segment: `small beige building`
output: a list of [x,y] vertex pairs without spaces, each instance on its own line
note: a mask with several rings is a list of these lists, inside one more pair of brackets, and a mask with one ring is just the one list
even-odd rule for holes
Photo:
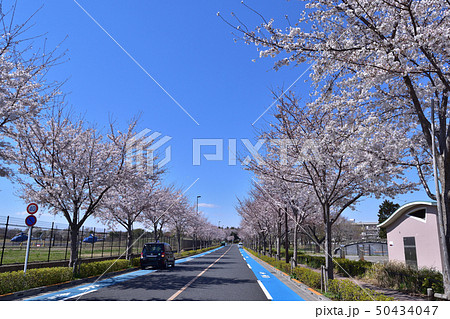
[[436,202],[416,201],[404,205],[397,210],[384,222],[378,225],[378,227],[385,228],[387,232],[387,241],[389,261],[399,261],[416,268],[427,267],[442,271],[442,264],[440,247],[438,234],[437,211]]

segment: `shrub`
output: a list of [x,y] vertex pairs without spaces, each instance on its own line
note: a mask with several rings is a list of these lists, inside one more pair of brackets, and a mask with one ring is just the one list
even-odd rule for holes
[[292,272],[292,277],[300,281],[308,286],[312,288],[319,289],[321,288],[321,284],[320,273],[317,272],[307,268],[301,267],[295,267]]
[[107,273],[122,270],[130,267],[131,265],[130,261],[122,259],[117,260],[110,260],[95,262],[87,263],[83,263],[80,265],[79,272],[76,277],[83,278],[93,276],[101,275],[106,272]]
[[19,271],[0,273],[0,295],[29,289],[43,286],[50,285],[72,280],[73,278],[72,269],[68,267],[55,267],[51,268],[28,269],[26,275],[24,275],[23,271]]
[[371,300],[380,301],[390,301],[395,299],[381,294],[375,291],[368,289],[364,289],[347,279],[342,280],[334,279],[328,281],[328,290],[337,300],[354,301],[373,301]]
[[436,292],[441,293],[444,291],[443,286],[443,278],[441,273],[433,269],[427,268],[422,268],[418,270],[410,267],[403,263],[397,262],[390,262],[384,265],[380,264],[374,265],[366,274],[366,278],[374,280],[377,285],[388,288],[404,291],[426,294],[428,288],[432,288]]
[[303,254],[298,256],[297,261],[298,263],[303,264],[316,269],[321,268],[322,265],[325,265],[325,257],[321,256],[314,256]]
[[338,274],[339,274],[346,277],[352,276],[350,277],[362,276],[371,268],[373,264],[371,262],[359,260],[357,261],[341,258],[337,258],[335,259],[334,260],[335,268]]

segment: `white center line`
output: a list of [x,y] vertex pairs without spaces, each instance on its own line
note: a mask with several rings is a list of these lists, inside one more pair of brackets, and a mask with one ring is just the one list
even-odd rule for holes
[[232,246],[230,246],[230,248],[223,254],[211,264],[195,277],[190,281],[182,288],[175,293],[169,298],[168,297],[167,301],[171,301],[173,300],[180,294],[185,290],[194,282],[200,277],[210,268],[217,262],[226,254],[228,253]]

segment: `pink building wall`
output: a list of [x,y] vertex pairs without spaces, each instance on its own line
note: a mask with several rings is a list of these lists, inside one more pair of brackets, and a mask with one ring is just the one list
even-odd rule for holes
[[[404,237],[415,237],[417,260],[418,268],[425,267],[431,267],[437,270],[442,271],[440,246],[438,237],[437,214],[437,210],[435,206],[416,205],[412,207],[390,225],[387,228],[387,238],[389,261],[396,261],[405,262],[405,256],[403,240]],[[425,221],[409,216],[408,213],[419,209],[426,209],[426,215]]]

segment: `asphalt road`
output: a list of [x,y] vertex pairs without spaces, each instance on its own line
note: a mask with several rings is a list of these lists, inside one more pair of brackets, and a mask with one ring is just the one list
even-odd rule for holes
[[26,293],[27,297],[21,298],[20,294],[14,297],[30,301],[87,300],[98,301],[164,301],[168,300],[203,301],[251,301],[262,300],[285,301],[324,300],[303,284],[295,284],[285,275],[280,275],[276,269],[256,259],[244,250],[234,245],[217,248],[210,251],[176,261],[176,266],[165,270],[153,269],[127,271],[117,275],[106,278],[98,278],[93,282],[77,285],[64,289],[50,289],[50,291],[35,294],[31,291]]
[[176,300],[195,301],[208,300],[223,301],[232,300],[237,301],[268,300],[259,284],[255,275],[241,256],[238,247],[235,245],[223,247],[206,255],[178,264],[173,268],[151,272],[86,294],[72,299],[73,300],[92,300],[96,301],[113,300],[157,300],[161,301],[168,300]]

